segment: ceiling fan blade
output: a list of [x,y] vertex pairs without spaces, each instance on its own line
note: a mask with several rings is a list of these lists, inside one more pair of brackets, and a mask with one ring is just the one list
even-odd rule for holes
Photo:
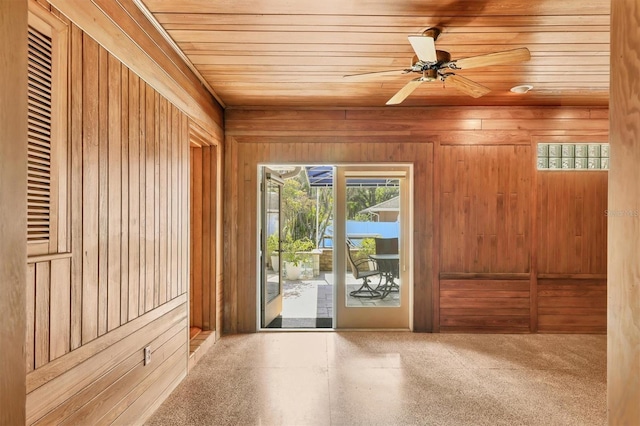
[[408,38],[411,45],[419,59],[423,62],[437,62],[437,56],[435,46],[435,41],[433,37],[426,36],[420,35],[409,35]]
[[404,86],[390,99],[386,103],[386,105],[394,105],[399,104],[405,100],[424,80],[419,78],[410,81]]
[[478,98],[487,94],[492,90],[465,77],[457,75],[451,74],[445,78],[445,82],[450,84],[462,92],[471,96],[475,98]]
[[464,69],[488,66],[511,64],[521,62],[529,61],[531,56],[530,51],[526,48],[519,48],[516,49],[471,57],[457,60],[452,62],[456,69]]
[[392,70],[376,72],[358,73],[359,74],[344,75],[343,78],[353,80],[366,80],[370,78],[376,78],[382,76],[398,76],[405,75],[412,70],[401,69],[403,70]]

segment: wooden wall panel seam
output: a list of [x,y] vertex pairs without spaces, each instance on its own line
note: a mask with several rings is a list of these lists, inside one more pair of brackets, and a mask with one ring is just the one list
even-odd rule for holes
[[83,40],[82,55],[83,76],[82,101],[82,186],[82,206],[82,257],[83,261],[82,270],[82,318],[81,322],[82,344],[86,344],[98,336],[97,313],[98,294],[97,247],[98,243],[96,231],[98,226],[98,173],[97,169],[98,157],[98,100],[95,95],[98,91],[98,44],[82,33]]
[[130,131],[129,116],[129,71],[126,67],[121,66],[120,114],[121,126],[120,130],[121,134],[120,138],[121,142],[120,158],[121,164],[121,191],[120,196],[121,218],[121,232],[119,236],[120,242],[120,280],[119,284],[120,288],[119,324],[123,324],[128,321],[129,309],[129,228],[130,221],[129,207],[129,135]]
[[[440,279],[439,275],[440,267],[440,258],[441,254],[438,248],[441,247],[441,238],[442,238],[440,225],[441,217],[441,193],[440,189],[441,177],[441,173],[434,173],[433,180],[433,186],[431,189],[433,196],[433,231],[434,235],[433,242],[434,247],[433,254],[432,270],[433,278],[433,287],[432,301],[433,311],[432,315],[433,327],[432,332],[440,332]],[[441,152],[441,139],[437,138],[434,143],[434,151],[433,166],[435,170],[440,170]],[[414,186],[414,198],[417,194],[418,188]]]
[[70,41],[71,45],[70,54],[70,124],[71,164],[71,203],[70,207],[71,225],[70,231],[71,235],[72,267],[71,322],[71,351],[82,345],[82,313],[83,265],[84,259],[82,247],[83,225],[83,215],[82,211],[83,197],[83,87],[83,34],[77,26],[71,24]]
[[[98,68],[98,158],[98,204],[97,208],[98,218],[97,227],[89,231],[96,233],[98,241],[98,251],[97,268],[98,276],[97,283],[98,289],[97,312],[97,336],[106,335],[108,328],[108,257],[109,237],[108,232],[109,226],[108,169],[109,165],[108,150],[109,137],[108,92],[109,87],[108,68],[109,52],[99,45]],[[96,92],[89,95],[95,96]]]
[[120,62],[109,54],[107,65],[108,96],[107,101],[108,116],[107,177],[108,226],[107,241],[108,246],[107,257],[107,331],[111,331],[120,325],[121,293],[121,245],[120,236],[122,229],[122,216],[121,197],[122,189],[121,134],[122,130],[121,115],[121,69]]
[[[537,206],[539,205],[538,198],[538,185],[537,181],[538,175],[537,170],[537,149],[531,151],[535,153],[531,157],[532,169],[534,170],[531,182],[531,204],[535,207],[530,210],[530,218],[529,229],[531,230],[530,241],[530,269],[531,273],[530,282],[530,331],[533,333],[538,331],[538,292],[537,288],[538,262],[538,210]],[[531,142],[532,147],[537,148],[532,140]]]

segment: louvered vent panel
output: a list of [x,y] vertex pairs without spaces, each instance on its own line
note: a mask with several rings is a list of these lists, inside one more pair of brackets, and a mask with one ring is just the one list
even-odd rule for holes
[[33,28],[29,28],[28,43],[28,185],[27,201],[28,205],[28,242],[39,242],[48,241],[50,234],[51,198],[51,128],[52,58],[52,48],[51,39]]

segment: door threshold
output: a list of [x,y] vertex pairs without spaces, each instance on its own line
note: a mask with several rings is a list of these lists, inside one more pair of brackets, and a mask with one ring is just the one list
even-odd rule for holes
[[264,329],[323,329],[332,328],[333,324],[333,318],[321,317],[283,317],[279,315],[270,322]]
[[342,331],[353,332],[412,332],[412,330],[407,328],[341,328],[339,329],[335,329],[335,331],[344,332]]
[[257,332],[334,332],[338,330],[331,328],[260,328]]

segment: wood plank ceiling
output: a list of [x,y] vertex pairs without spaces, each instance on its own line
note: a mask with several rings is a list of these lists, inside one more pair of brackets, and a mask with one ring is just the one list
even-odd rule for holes
[[[269,106],[280,107],[380,107],[409,80],[417,75],[381,76],[366,82],[349,81],[342,76],[348,74],[408,68],[414,55],[406,36],[436,26],[443,29],[435,47],[449,52],[454,59],[522,47],[530,48],[532,59],[528,63],[464,70],[457,73],[491,88],[491,93],[476,100],[440,82],[424,83],[404,102],[403,106],[457,105],[559,105],[608,106],[610,0],[402,0],[289,0],[283,1],[249,0],[142,0],[144,4],[187,56],[227,107]],[[510,87],[529,83],[535,88],[526,94],[510,93]]]

